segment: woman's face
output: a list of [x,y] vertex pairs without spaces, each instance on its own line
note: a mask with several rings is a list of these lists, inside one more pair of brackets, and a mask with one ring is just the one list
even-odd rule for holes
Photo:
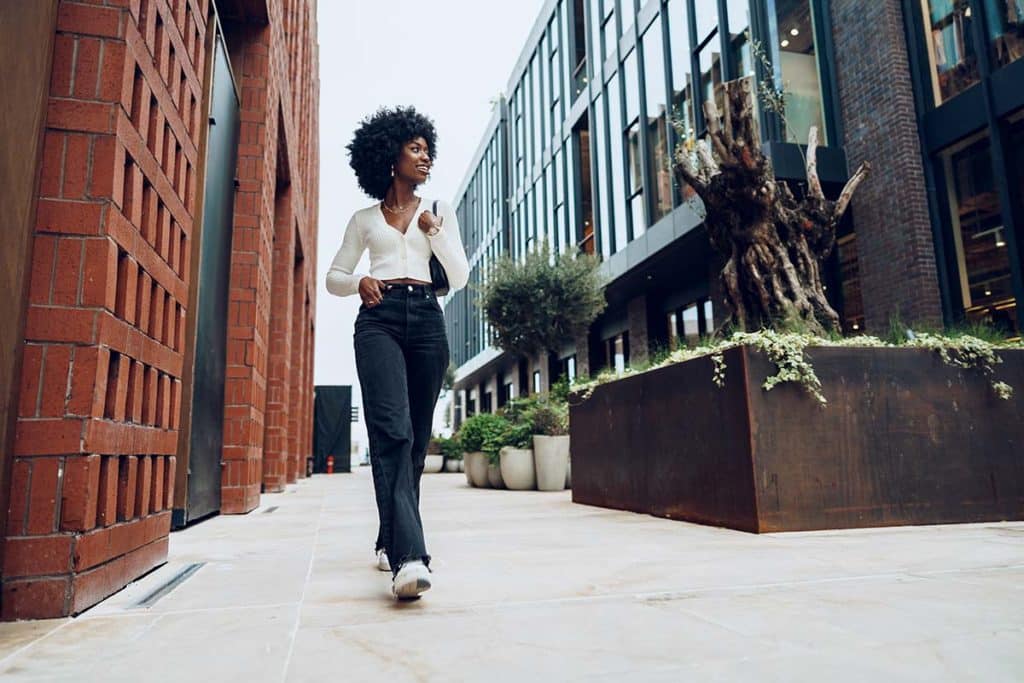
[[424,137],[416,137],[403,145],[397,162],[395,166],[395,175],[404,179],[416,185],[424,183],[428,179],[432,164],[429,154],[429,149]]

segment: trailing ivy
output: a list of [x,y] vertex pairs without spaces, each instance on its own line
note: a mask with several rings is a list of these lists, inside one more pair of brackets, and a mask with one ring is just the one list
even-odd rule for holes
[[[710,356],[713,368],[712,383],[719,387],[724,387],[726,366],[724,351],[741,346],[751,346],[762,352],[777,367],[777,372],[766,379],[762,387],[766,392],[783,383],[795,383],[801,385],[813,399],[823,406],[827,404],[820,381],[805,353],[807,347],[894,348],[907,347],[928,349],[937,353],[943,362],[953,367],[981,372],[988,379],[996,396],[1004,401],[1013,397],[1013,386],[995,379],[995,366],[1003,362],[998,353],[999,349],[1024,349],[1024,344],[1017,342],[996,344],[968,334],[949,336],[927,333],[910,334],[901,344],[893,344],[871,336],[829,339],[801,333],[784,333],[768,330],[752,333],[739,332],[726,339],[695,348],[685,348],[674,351],[660,363],[653,365],[645,371],[701,357]],[[623,375],[606,370],[593,378],[576,384],[572,398],[574,404],[588,399],[597,386],[636,373],[628,368]]]

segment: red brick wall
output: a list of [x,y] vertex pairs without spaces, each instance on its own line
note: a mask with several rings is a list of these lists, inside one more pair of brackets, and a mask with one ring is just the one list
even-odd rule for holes
[[864,160],[872,161],[873,172],[856,193],[852,206],[858,248],[861,282],[868,332],[879,333],[887,330],[891,316],[898,315],[904,323],[920,322],[940,326],[942,317],[938,279],[902,13],[899,0],[831,0],[836,66],[847,155],[852,170]]
[[166,553],[180,401],[183,329],[190,264],[187,257],[192,228],[205,5],[194,0],[146,3],[145,10],[135,3],[60,2],[47,114],[24,346],[3,580],[3,618],[55,616],[81,611],[164,560]]
[[[267,3],[269,26],[241,26],[227,30],[239,63],[234,65],[242,96],[242,120],[232,256],[224,443],[225,466],[222,493],[222,513],[244,513],[258,506],[260,490],[278,491],[304,471],[311,444],[306,434],[312,427],[311,377],[312,335],[299,332],[311,326],[314,303],[317,154],[317,51],[311,38],[316,32],[313,0],[282,0]],[[309,306],[295,306],[296,299],[311,302]],[[292,319],[301,313],[301,326]]]
[[[208,0],[60,0],[49,95],[33,247],[16,430],[2,579],[2,616],[6,619],[62,616],[86,609],[166,559],[175,476],[192,237],[199,153]],[[308,455],[312,408],[312,313],[314,300],[317,162],[317,60],[313,0],[271,0],[267,7],[269,26],[249,27],[233,67],[243,96],[232,263],[224,450],[223,512],[242,512],[257,506],[263,473],[268,355],[285,355],[290,397],[284,444],[285,474]],[[295,237],[291,251],[281,248],[285,291],[272,290],[274,211],[279,149],[290,169],[290,215],[280,218]],[[271,300],[301,300],[300,343],[270,337]],[[283,329],[297,329],[289,314]]]

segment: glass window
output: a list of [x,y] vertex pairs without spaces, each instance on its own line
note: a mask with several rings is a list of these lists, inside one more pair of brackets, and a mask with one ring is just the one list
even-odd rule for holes
[[695,0],[694,7],[698,41],[702,41],[713,31],[717,29],[718,23],[717,0]]
[[935,103],[940,104],[971,86],[979,80],[977,57],[972,38],[971,29],[972,16],[968,0],[921,0],[925,23]]
[[682,310],[680,316],[682,327],[682,337],[685,344],[690,347],[698,346],[701,335],[699,318],[701,311],[697,304],[691,304]]
[[[730,54],[732,58],[736,77],[754,76],[754,69],[748,33],[750,28],[750,0],[727,0],[727,10],[729,25]],[[776,0],[776,5],[784,4],[786,0]]]
[[649,147],[648,152],[650,175],[653,185],[651,192],[651,222],[655,222],[672,210],[672,176],[668,152],[666,99],[664,57],[661,24],[657,19],[650,26],[642,38],[645,78],[645,96]]
[[541,162],[543,150],[546,146],[546,113],[547,109],[544,82],[546,77],[543,73],[543,66],[546,60],[538,59],[535,66],[534,100],[535,132],[535,164]]
[[[1017,203],[1016,207],[1018,216],[1024,215],[1024,110],[1015,117],[1008,138],[1006,153],[1009,167],[1013,169],[1012,177],[1016,183],[1016,187],[1011,185],[1010,189]],[[1017,311],[1015,298],[1012,308],[1006,308],[997,315],[1011,317],[1018,332],[1024,332]],[[1022,229],[1018,222],[1016,233],[1016,240],[1019,247]],[[1024,268],[1024,264],[1019,263],[1018,268]]]
[[622,30],[621,36],[628,34],[635,22],[636,14],[636,10],[634,0],[620,0],[620,5],[619,9],[621,18]]
[[[1011,330],[1017,326],[1016,304],[1012,290],[1010,262],[998,194],[995,185],[990,143],[987,132],[959,144],[940,156],[945,175],[964,309],[969,319],[988,322]],[[1019,132],[1015,140],[1022,140]]]
[[989,29],[989,37],[992,48],[994,64],[998,66],[1004,66],[1024,56],[1024,0],[984,0],[986,18]]
[[640,90],[638,81],[637,50],[632,50],[623,62],[621,70],[623,81],[624,94],[626,102],[625,115],[625,123],[630,123],[639,116],[639,106]]
[[820,134],[819,139],[826,145],[828,138],[824,123],[814,27],[809,0],[776,0],[776,14],[778,30],[778,50],[783,87],[785,92],[786,141],[806,144],[811,126],[817,126]]
[[[605,234],[610,234],[612,203],[612,187],[609,182],[608,153],[607,141],[609,128],[606,124],[605,115],[605,107],[606,101],[603,96],[594,102],[594,116],[595,127],[593,164],[597,183],[598,204],[597,219],[597,227]],[[610,135],[616,134],[613,126]]]
[[702,106],[705,101],[715,97],[720,111],[724,109],[722,98],[716,92],[716,86],[723,82],[723,77],[721,63],[721,37],[718,28],[717,0],[696,0],[695,7],[695,17],[699,44],[704,44],[699,53],[700,89],[696,106]]
[[[601,44],[601,37],[602,33],[601,28],[603,24],[603,14],[601,6],[601,0],[590,0],[590,48],[588,52],[593,61],[591,69],[593,73],[596,73],[602,64],[602,57],[604,53]],[[604,0],[608,3],[612,0]]]
[[541,374],[539,370],[535,370],[533,374],[533,389],[534,393],[540,393],[542,389],[541,388]]
[[[687,149],[692,151],[696,142],[696,134],[694,128],[692,76],[691,67],[691,50],[685,0],[671,0],[664,11],[668,11],[669,35],[669,47],[671,58],[672,82],[672,112],[671,119],[676,145],[684,145]],[[692,188],[675,186],[674,174],[670,174],[675,187],[676,203],[681,204],[694,195]]]
[[675,351],[679,346],[679,337],[678,316],[674,311],[667,314],[668,342],[669,351]]
[[549,124],[552,135],[560,131],[563,117],[561,104],[562,98],[561,88],[562,82],[558,75],[560,70],[559,68],[560,52],[555,52],[550,59],[549,67],[551,94],[550,119]]
[[606,341],[606,364],[618,374],[622,374],[627,366],[629,361],[628,354],[628,345],[627,332],[624,332]]
[[608,82],[606,90],[608,101],[609,132],[611,163],[611,183],[610,198],[613,210],[612,225],[602,233],[615,239],[608,247],[608,255],[623,248],[627,241],[626,198],[625,172],[623,162],[623,126],[622,122],[619,79],[621,75],[617,75]]
[[[573,44],[574,50],[573,59],[568,65],[569,76],[571,83],[567,89],[572,95],[573,102],[586,86],[587,80],[586,38],[584,0],[572,0],[571,25],[573,36]],[[569,7],[563,5],[563,26],[564,42],[568,49],[569,44],[570,17],[567,16]]]
[[[617,25],[614,14],[614,0],[604,0],[605,10],[605,15],[602,21],[601,31],[603,44],[602,57],[602,62],[610,56],[616,54],[616,47],[618,38]],[[632,0],[624,0],[628,3]]]
[[643,185],[640,130],[639,121],[634,121],[626,131],[626,138],[629,170],[628,174],[629,184],[629,208],[632,222],[633,238],[637,237],[645,231],[646,223],[643,202]]

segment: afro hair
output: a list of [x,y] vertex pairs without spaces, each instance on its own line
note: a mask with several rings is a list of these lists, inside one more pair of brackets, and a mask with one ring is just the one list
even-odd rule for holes
[[356,175],[359,186],[368,195],[378,200],[383,200],[392,182],[391,170],[405,144],[417,137],[421,137],[426,141],[431,161],[435,158],[436,131],[432,120],[416,111],[413,107],[398,106],[392,109],[381,108],[361,122],[354,134],[353,140],[347,147],[350,158],[350,164]]

